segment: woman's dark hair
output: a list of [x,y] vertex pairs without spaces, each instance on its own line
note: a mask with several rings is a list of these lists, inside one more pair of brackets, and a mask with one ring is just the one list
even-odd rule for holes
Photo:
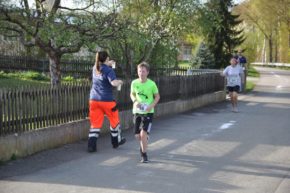
[[99,51],[101,52],[97,52],[96,55],[96,61],[95,63],[97,71],[100,72],[100,67],[101,63],[104,63],[108,57],[108,53],[105,51]]

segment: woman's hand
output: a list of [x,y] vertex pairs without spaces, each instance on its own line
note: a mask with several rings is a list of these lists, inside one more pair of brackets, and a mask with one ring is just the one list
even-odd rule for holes
[[111,85],[115,87],[119,87],[118,86],[123,84],[123,81],[122,80],[118,80],[114,79],[116,80],[111,81]]
[[114,60],[109,60],[107,63],[107,65],[113,67],[113,69],[116,63]]

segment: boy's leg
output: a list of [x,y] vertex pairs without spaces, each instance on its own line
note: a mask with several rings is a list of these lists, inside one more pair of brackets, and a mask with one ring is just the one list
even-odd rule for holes
[[133,115],[134,131],[135,137],[138,141],[140,145],[139,150],[140,150],[141,160],[143,156],[142,157],[143,153],[142,154],[141,140],[140,129],[142,118],[140,115],[136,114]]
[[141,126],[142,128],[140,134],[140,138],[141,138],[140,142],[141,148],[142,158],[141,162],[146,163],[148,162],[147,150],[148,144],[148,135],[151,130],[152,122],[153,118],[153,114],[150,113],[143,117],[142,118],[142,122]]
[[99,137],[100,129],[102,126],[103,121],[104,117],[104,114],[100,108],[98,103],[100,103],[96,101],[92,101],[91,99],[90,104],[90,108],[89,115],[91,126],[88,137],[88,150],[89,152],[93,152],[97,150],[97,138]]

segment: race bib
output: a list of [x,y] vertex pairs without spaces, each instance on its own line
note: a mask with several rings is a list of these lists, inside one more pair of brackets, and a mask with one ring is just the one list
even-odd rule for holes
[[230,86],[234,86],[239,85],[239,78],[241,77],[237,76],[229,76],[228,79],[228,85]]
[[145,103],[141,103],[137,108],[137,110],[139,113],[143,113],[146,112],[147,109],[149,105]]

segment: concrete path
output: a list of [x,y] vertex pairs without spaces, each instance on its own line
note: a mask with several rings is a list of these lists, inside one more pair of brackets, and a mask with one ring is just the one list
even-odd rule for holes
[[199,109],[186,113],[155,120],[150,141],[149,154],[151,162],[147,164],[139,163],[138,145],[133,136],[132,131],[125,132],[128,142],[117,150],[111,148],[109,136],[102,136],[99,141],[97,153],[90,154],[86,152],[86,141],[39,153],[30,157],[10,162],[0,167],[0,193],[99,193],[131,193],[136,192],[145,193],[290,193],[290,71],[283,71],[272,69],[258,68],[262,75],[255,90],[250,94],[240,96],[239,113],[231,113],[229,101]]

